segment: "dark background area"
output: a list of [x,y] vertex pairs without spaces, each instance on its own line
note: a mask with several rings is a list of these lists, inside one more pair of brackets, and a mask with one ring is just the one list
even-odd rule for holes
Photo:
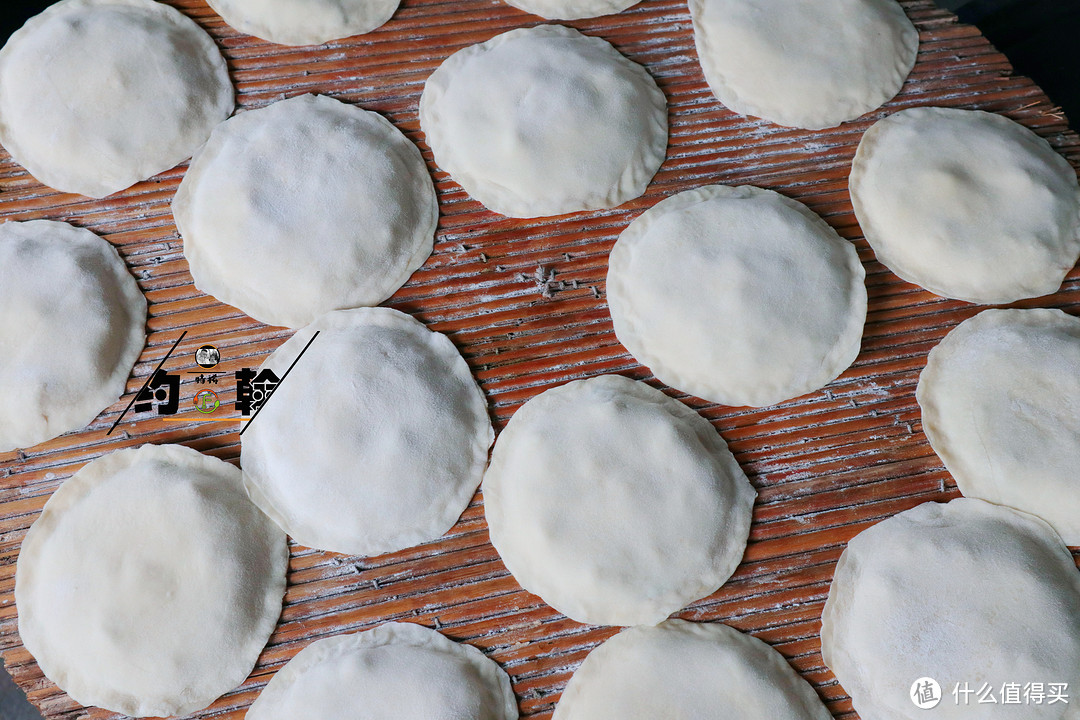
[[40,12],[57,0],[8,0],[4,2],[0,0],[0,42],[3,42],[29,18]]
[[[1080,0],[936,0],[938,5],[957,13],[963,22],[976,25],[990,41],[1010,59],[1017,74],[1029,76],[1044,89],[1053,102],[1061,106],[1074,128],[1080,128]],[[4,41],[29,18],[51,4],[55,0],[0,0],[0,43]],[[5,674],[0,663],[0,720],[32,720],[40,717],[25,701],[20,692]]]
[[1030,77],[1043,89],[1053,102],[1061,106],[1074,129],[1080,127],[1080,0],[936,0],[937,5],[955,11],[963,22],[976,25],[989,40],[1010,59],[1017,74]]

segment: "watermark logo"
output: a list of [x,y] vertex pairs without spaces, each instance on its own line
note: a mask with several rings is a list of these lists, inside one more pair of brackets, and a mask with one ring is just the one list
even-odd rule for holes
[[202,368],[207,369],[211,369],[217,366],[220,362],[221,357],[218,349],[212,345],[203,345],[197,349],[195,356],[197,365]]
[[941,686],[937,681],[929,677],[921,677],[912,684],[910,691],[910,697],[915,706],[921,709],[931,709],[937,706],[940,702],[942,697]]
[[[153,412],[158,416],[176,416],[181,406],[182,382],[190,380],[197,386],[212,385],[225,392],[218,380],[228,382],[230,373],[221,371],[211,372],[221,361],[220,351],[212,345],[202,345],[193,354],[198,371],[170,372],[163,368],[188,333],[184,331],[161,360],[128,405],[116,419],[106,434],[111,434],[130,410],[139,413]],[[198,414],[183,414],[177,417],[162,417],[164,421],[179,422],[243,422],[242,434],[263,408],[274,392],[319,335],[317,330],[280,378],[270,368],[256,369],[245,367],[231,373],[235,382],[235,401],[231,404],[240,417],[208,417],[223,407],[219,394],[207,387],[197,388],[191,400]]]
[[[1068,682],[1003,682],[997,685],[987,682],[972,683],[968,682],[958,682],[953,684],[951,691],[944,694],[951,694],[955,705],[962,706],[991,704],[1004,705],[1050,705],[1059,704],[1066,705],[1070,703],[1069,686]],[[921,709],[933,709],[943,700],[942,686],[931,677],[920,677],[910,687],[909,696],[914,705]]]
[[1069,704],[1069,687],[1067,682],[1004,682],[999,687],[986,682],[972,684],[966,682],[956,683],[952,691],[956,705],[992,704],[1011,705],[1042,705]]
[[197,411],[204,414],[212,414],[220,405],[220,401],[217,395],[214,391],[207,389],[203,389],[198,391],[194,397],[193,401]]

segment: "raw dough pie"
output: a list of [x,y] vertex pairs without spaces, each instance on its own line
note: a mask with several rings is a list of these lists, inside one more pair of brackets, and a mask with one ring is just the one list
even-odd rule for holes
[[472,196],[494,212],[513,217],[539,217],[614,206],[641,195],[665,157],[667,140],[666,99],[646,70],[623,56],[605,41],[557,24],[511,30],[479,45],[470,46],[450,56],[427,80],[420,102],[420,123],[438,163]]
[[990,309],[958,325],[930,354],[916,391],[926,435],[964,494],[1037,514],[1056,528],[1067,544],[1080,546],[1080,361],[1080,320],[1055,309]]
[[285,535],[249,501],[236,467],[183,446],[147,446],[120,450],[89,463],[59,487],[25,537],[18,561],[15,592],[21,638],[45,674],[78,702],[138,717],[181,715],[201,709],[245,680],[277,622],[285,589],[288,554]]
[[440,537],[452,527],[479,486],[494,435],[485,399],[459,352],[444,335],[427,330],[420,322],[387,307],[331,312],[297,333],[269,357],[260,370],[270,368],[280,379],[318,330],[317,337],[242,436],[242,463],[246,484],[254,501],[298,542],[309,547],[356,555],[370,555],[402,549]]
[[303,95],[234,117],[216,129],[205,147],[197,154],[173,201],[173,211],[197,288],[271,325],[301,327],[329,310],[378,304],[397,290],[431,253],[439,213],[434,188],[419,150],[382,116],[323,96]]
[[0,451],[29,447],[85,426],[123,394],[127,379],[145,343],[146,301],[116,250],[106,241],[91,232],[60,222],[38,220],[0,223],[0,355],[3,359],[0,386]]
[[1080,192],[1075,171],[1046,141],[1008,118],[987,112],[939,108],[916,108],[895,113],[871,127],[861,140],[850,174],[850,194],[857,218],[878,259],[900,277],[942,296],[978,303],[997,304],[1053,293],[1080,256]]
[[505,0],[509,5],[547,19],[571,20],[594,17],[617,13],[637,3],[641,0]]
[[317,640],[301,651],[272,678],[246,716],[246,720],[357,720],[361,718],[411,720],[518,720],[517,704],[507,674],[475,647],[453,642],[436,631],[415,624],[390,622],[368,631]]
[[209,136],[215,126],[229,116],[234,107],[234,92],[224,60],[211,37],[190,19],[168,5],[150,0],[61,0],[27,22],[0,51],[0,143],[38,180],[60,190],[101,198],[165,171],[190,156]]
[[610,255],[606,289],[617,338],[663,382],[708,400],[729,405],[766,406],[815,390],[836,378],[858,355],[867,306],[863,269],[854,247],[805,206],[771,191],[750,187],[709,186],[672,195],[641,215],[621,234]]
[[313,45],[370,32],[388,21],[399,5],[399,0],[207,0],[211,6],[228,24],[240,31],[275,43],[287,45]]
[[721,103],[737,113],[765,118],[778,124],[816,130],[838,125],[875,109],[897,94],[915,63],[918,46],[918,32],[895,0],[701,0],[689,0],[695,43],[706,80]]
[[718,623],[693,623],[672,619],[653,627],[628,628],[592,651],[573,675],[555,711],[553,720],[654,720],[661,718],[767,720],[831,720],[831,715],[809,684],[792,669],[780,654],[761,641]]
[[1067,683],[1074,690],[1080,682],[1080,576],[1070,553],[1051,527],[1034,516],[974,499],[960,498],[947,504],[927,503],[885,520],[856,536],[841,555],[823,613],[822,656],[848,694],[861,717],[922,720],[932,713],[913,703],[912,685],[924,676],[937,680],[943,695],[931,715],[942,718],[1075,718],[1074,704],[977,704],[973,696],[966,705],[951,694],[958,685],[976,691],[986,683],[999,700],[1004,684]]
[[657,624],[692,601],[711,594],[725,582],[741,560],[747,541],[755,492],[712,424],[690,409],[649,386],[620,376],[610,375],[572,382],[539,394],[519,409],[500,436],[482,487],[492,543],[517,581],[562,613],[579,622],[616,625]]

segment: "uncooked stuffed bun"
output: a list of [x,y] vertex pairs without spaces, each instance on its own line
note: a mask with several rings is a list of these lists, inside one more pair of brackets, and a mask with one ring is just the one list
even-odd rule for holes
[[761,641],[718,623],[692,623],[672,618],[654,627],[640,626],[625,630],[591,651],[569,682],[554,713],[553,720],[654,720],[661,718],[767,720],[831,720],[832,716],[807,682],[798,675],[780,654]]
[[286,45],[315,45],[369,32],[388,22],[399,5],[399,0],[207,0],[212,8],[220,14],[227,23],[238,30],[271,42]]
[[238,115],[217,128],[204,148],[197,154],[173,201],[173,212],[196,287],[266,324],[300,328],[330,310],[376,305],[398,290],[431,253],[439,213],[433,183],[418,149],[387,120],[375,113],[323,96],[303,95]]
[[698,55],[708,84],[721,103],[739,114],[761,117],[781,125],[815,130],[836,126],[877,108],[897,94],[916,61],[919,34],[898,3],[892,0],[690,0],[689,4]]
[[207,139],[213,129],[234,111],[234,93],[225,62],[213,39],[188,17],[166,4],[149,0],[61,0],[27,22],[0,51],[0,144],[37,179],[55,189],[102,198],[171,168],[192,155]]
[[24,539],[17,565],[15,593],[21,639],[46,675],[78,702],[137,717],[183,715],[201,709],[245,681],[276,624],[285,590],[288,553],[285,535],[248,499],[237,467],[178,445],[146,445],[113,452],[84,466],[57,489]]
[[[822,617],[822,655],[861,717],[921,720],[929,716],[959,720],[969,718],[1074,718],[1072,703],[980,704],[975,696],[952,695],[957,687],[977,691],[985,685],[999,701],[1007,683],[1021,688],[1037,683],[1045,694],[1051,683],[1066,683],[1070,689],[1080,684],[1080,574],[1065,544],[1047,523],[1031,515],[975,499],[960,498],[946,504],[928,502],[878,523],[851,540],[838,562]],[[939,685],[939,703],[931,710],[920,708],[917,680],[930,677]]]
[[454,525],[479,486],[494,435],[485,399],[463,358],[448,338],[405,314],[384,307],[331,312],[295,334],[263,363],[260,372],[271,370],[280,378],[295,365],[242,435],[242,465],[251,497],[298,542],[309,547],[357,555],[370,555],[398,550],[438,538]]
[[495,212],[512,217],[540,217],[615,206],[641,195],[664,159],[667,142],[667,101],[646,69],[624,57],[607,42],[555,24],[512,30],[452,54],[427,80],[420,103],[420,123],[438,164],[477,200]]
[[247,713],[246,720],[355,720],[359,718],[412,720],[518,720],[517,703],[506,672],[476,648],[450,640],[434,630],[410,623],[391,622],[364,632],[321,639],[311,643],[276,673]]
[[1005,117],[981,111],[923,107],[900,111],[873,125],[862,138],[852,166],[849,183],[853,207],[863,231],[878,260],[903,279],[946,297],[984,304],[1006,303],[1055,292],[1080,255],[1080,191],[1075,170],[1038,135]]
[[988,309],[958,325],[931,351],[915,392],[922,412],[923,430],[964,494],[1030,512],[1050,522],[1068,545],[1080,546],[1080,442],[1080,319],[1055,309]]
[[746,546],[755,492],[724,442],[710,423],[689,408],[648,385],[619,376],[607,375],[573,382],[543,392],[518,409],[497,442],[482,487],[491,541],[517,582],[563,614],[582,623],[618,625],[656,624],[691,602],[713,593],[728,579],[742,558]]
[[621,234],[610,255],[607,283],[608,300],[617,338],[664,383],[711,401],[731,405],[767,406],[816,390],[833,380],[853,362],[859,351],[867,304],[863,267],[853,246],[804,205],[772,191],[749,186],[733,187],[714,185],[683,192],[663,200],[633,221]]
[[37,221],[0,223],[0,357],[0,395],[6,399],[0,407],[0,451],[30,447],[87,425],[124,393],[127,379],[144,346],[147,305],[139,287],[116,250],[109,243],[88,230],[53,221]]

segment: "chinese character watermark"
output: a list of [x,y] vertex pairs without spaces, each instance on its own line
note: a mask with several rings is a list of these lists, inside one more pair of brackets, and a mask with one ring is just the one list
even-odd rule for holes
[[999,687],[987,682],[973,683],[965,682],[957,682],[951,691],[956,705],[996,704],[1007,705],[1036,705],[1069,704],[1068,682],[1003,682]]
[[236,398],[235,407],[243,417],[248,417],[257,412],[268,399],[281,380],[270,368],[264,369],[257,374],[251,368],[245,368],[235,373],[236,383]]
[[[239,411],[241,417],[207,418],[223,405],[217,392],[205,387],[195,391],[192,403],[198,415],[187,414],[177,418],[163,418],[173,422],[189,422],[194,419],[198,421],[245,422],[241,434],[260,411],[278,386],[282,383],[319,334],[317,330],[280,378],[273,370],[266,368],[259,370],[244,367],[234,372],[236,387],[235,409]],[[188,333],[184,331],[161,360],[143,385],[116,419],[106,434],[111,434],[130,410],[137,412],[154,412],[159,416],[176,415],[181,408],[181,374],[165,371],[164,366]],[[194,385],[219,385],[219,378],[227,376],[225,372],[207,372],[221,363],[221,353],[213,345],[202,345],[194,352],[195,364],[203,370],[187,371],[182,374],[194,377]]]
[[911,686],[910,695],[913,703],[920,709],[930,709],[936,707],[940,702],[942,697],[941,688],[938,682],[932,678],[928,677],[923,677],[916,680]]

